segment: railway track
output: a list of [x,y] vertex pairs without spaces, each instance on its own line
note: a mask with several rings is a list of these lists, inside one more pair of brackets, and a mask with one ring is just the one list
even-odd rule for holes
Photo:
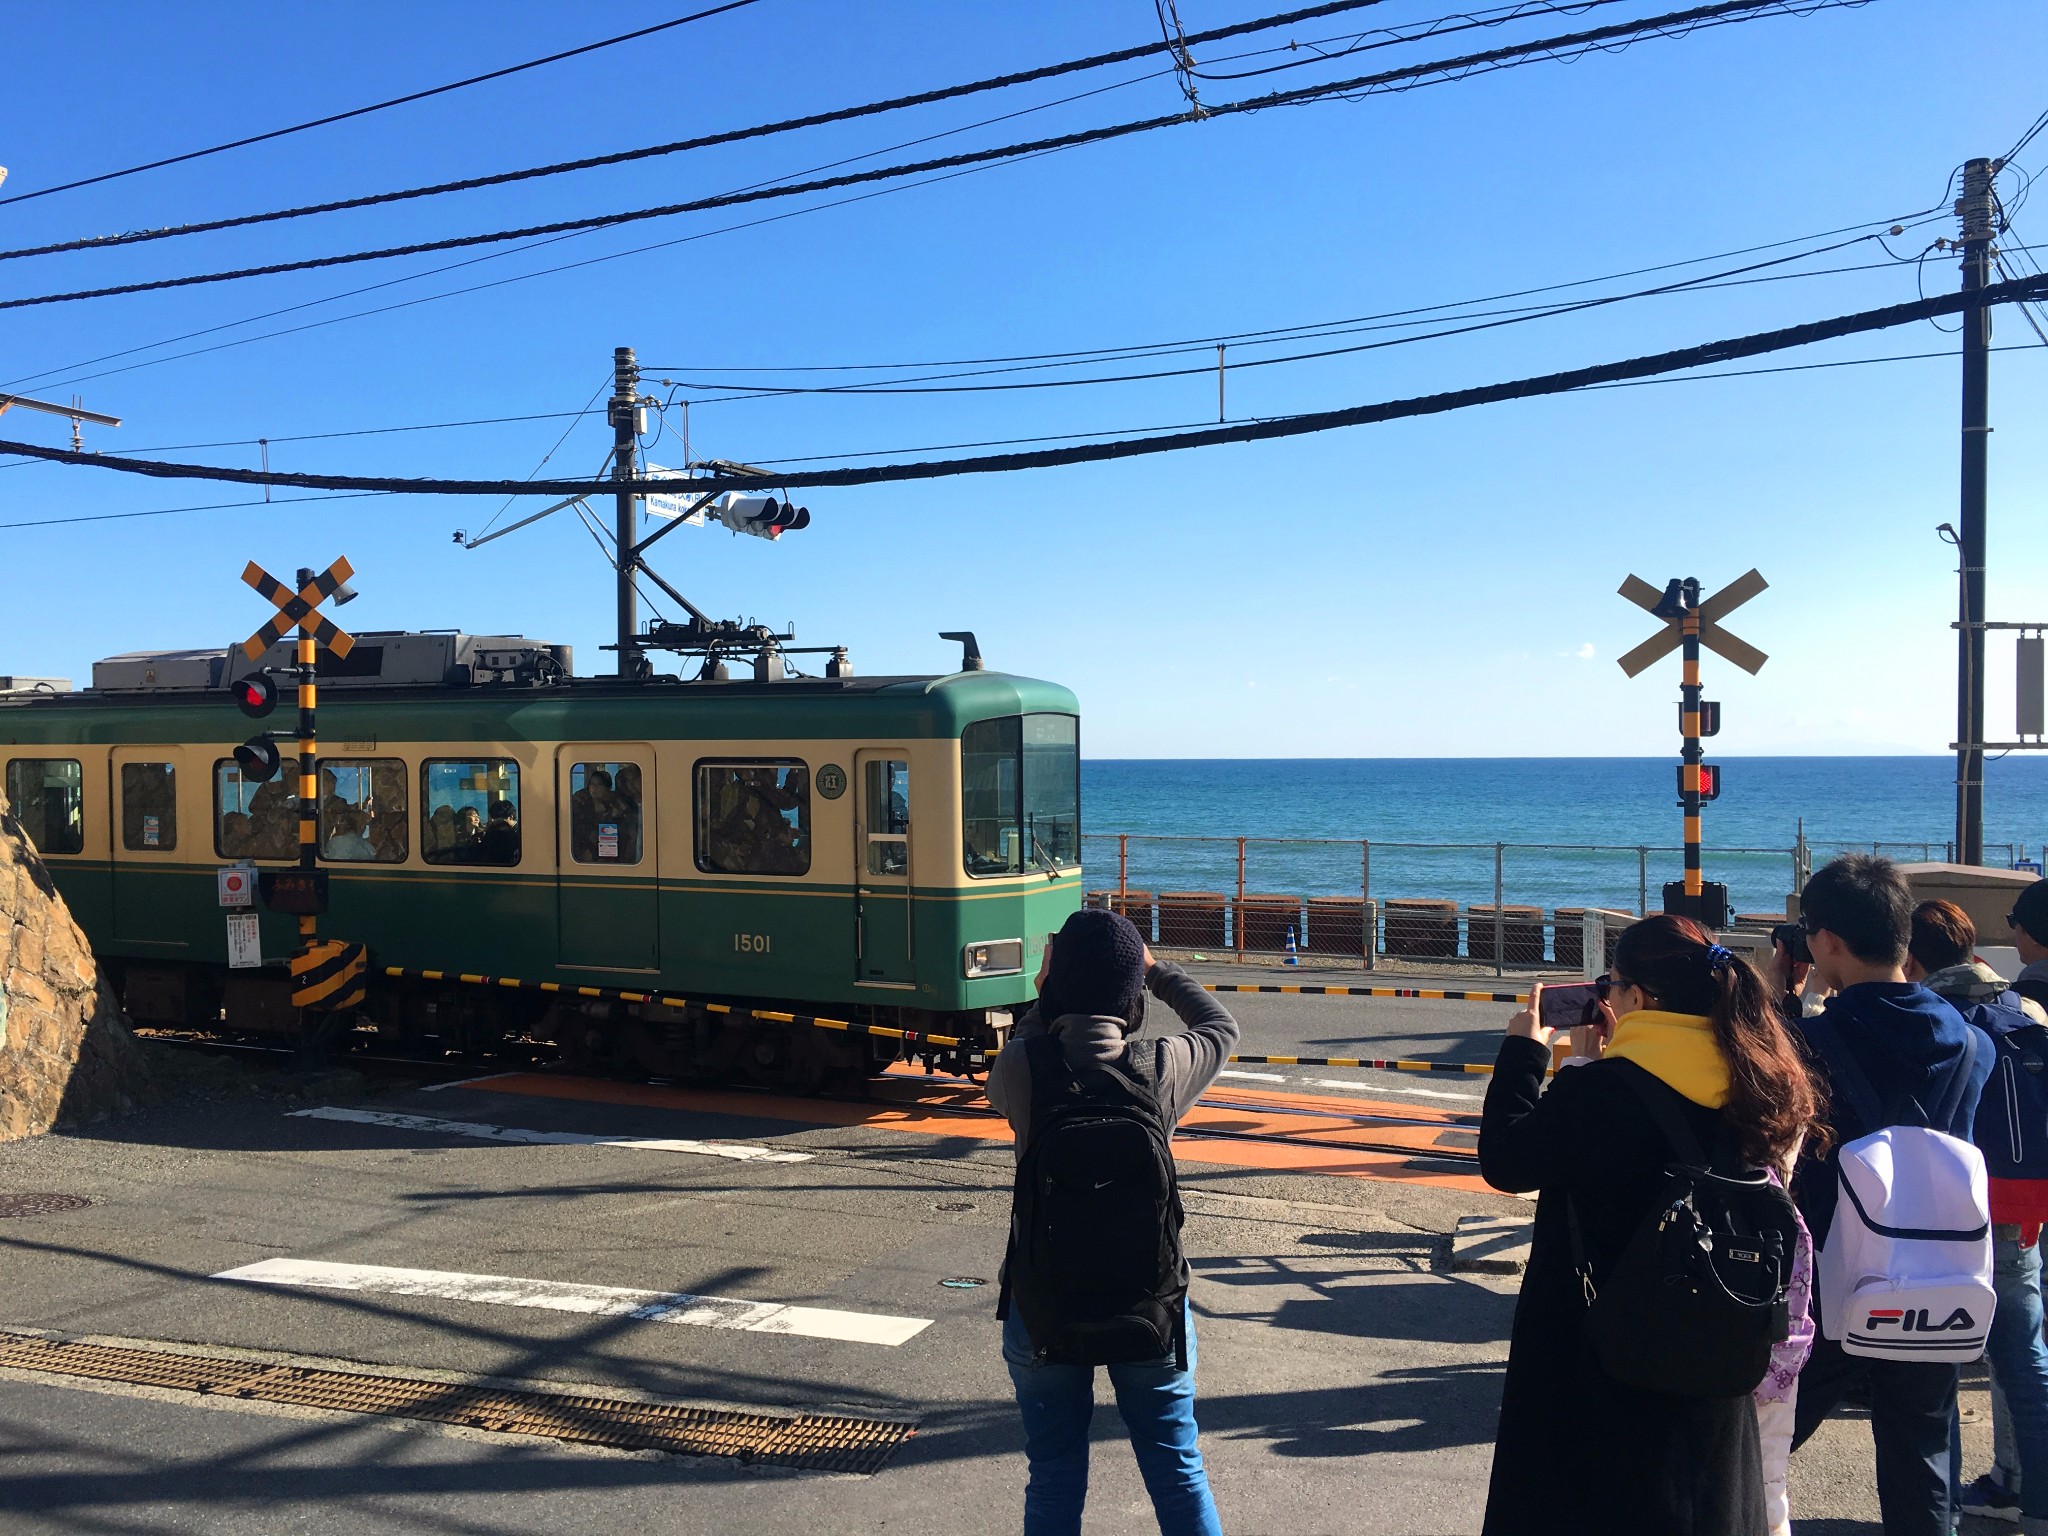
[[[1356,1107],[1360,1101],[1331,1096],[1326,1107],[1320,1096],[1268,1094],[1238,1089],[1211,1090],[1175,1131],[1187,1139],[1291,1146],[1337,1152],[1364,1152],[1468,1169],[1477,1165],[1478,1116],[1455,1111],[1402,1113],[1403,1106]],[[944,1074],[902,1072],[877,1075],[860,1095],[818,1095],[839,1104],[942,1103],[947,1112],[994,1120],[1002,1117],[987,1103],[977,1080]],[[335,1052],[324,1059],[326,1065],[378,1078],[449,1084],[509,1069],[497,1063],[380,1056],[364,1052]],[[304,1065],[294,1049],[269,1045],[224,1041],[167,1031],[144,1031],[145,1036],[179,1049],[290,1070]],[[723,1090],[758,1100],[765,1107],[789,1096],[784,1090],[730,1083]],[[522,1064],[509,1070],[540,1071],[555,1076],[612,1082],[606,1075]],[[1227,1123],[1231,1116],[1259,1122],[1303,1121],[1297,1133]]]

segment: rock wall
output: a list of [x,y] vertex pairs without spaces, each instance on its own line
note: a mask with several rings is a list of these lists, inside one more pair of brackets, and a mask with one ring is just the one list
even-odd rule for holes
[[0,808],[0,1142],[41,1133],[58,1125],[84,1123],[131,1111],[143,1102],[151,1075],[148,1054],[131,1033],[119,1003],[102,976],[86,940],[17,819]]

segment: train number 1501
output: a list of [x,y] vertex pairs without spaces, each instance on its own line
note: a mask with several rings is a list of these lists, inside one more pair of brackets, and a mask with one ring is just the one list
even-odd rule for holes
[[734,933],[733,938],[733,946],[736,952],[766,954],[772,952],[772,935],[763,933]]

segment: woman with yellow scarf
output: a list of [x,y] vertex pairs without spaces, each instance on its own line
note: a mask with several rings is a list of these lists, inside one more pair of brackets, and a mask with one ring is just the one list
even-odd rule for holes
[[1561,1073],[1546,1093],[1550,1030],[1541,1026],[1537,998],[1509,1024],[1484,1108],[1478,1153],[1487,1182],[1508,1193],[1539,1192],[1530,1258],[1515,1316],[1484,1529],[1489,1536],[1767,1536],[1764,1475],[1751,1396],[1684,1398],[1622,1383],[1603,1371],[1586,1330],[1587,1292],[1573,1261],[1570,1211],[1576,1209],[1588,1269],[1596,1284],[1604,1279],[1666,1186],[1666,1169],[1680,1159],[1645,1094],[1666,1095],[1704,1148],[1728,1141],[1748,1168],[1781,1165],[1818,1117],[1817,1091],[1756,970],[1686,919],[1659,914],[1623,932],[1603,988],[1602,1025],[1576,1032],[1577,1055],[1598,1057]]

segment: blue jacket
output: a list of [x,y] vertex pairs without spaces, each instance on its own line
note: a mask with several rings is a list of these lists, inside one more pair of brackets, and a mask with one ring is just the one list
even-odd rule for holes
[[[1828,1117],[1833,1139],[1825,1157],[1801,1156],[1792,1191],[1817,1247],[1827,1241],[1838,1193],[1838,1149],[1846,1143],[1894,1124],[1924,1125],[1948,1088],[1973,1031],[1952,1005],[1916,982],[1874,982],[1852,985],[1828,1000],[1823,1014],[1854,1056],[1886,1110],[1882,1124],[1864,1125],[1843,1093],[1831,1092]],[[1975,1110],[1996,1055],[1989,1041],[1980,1035],[1969,1085],[1951,1122],[1930,1127],[1967,1141],[1972,1140]],[[1809,1039],[1806,1052],[1827,1078],[1826,1059]]]

